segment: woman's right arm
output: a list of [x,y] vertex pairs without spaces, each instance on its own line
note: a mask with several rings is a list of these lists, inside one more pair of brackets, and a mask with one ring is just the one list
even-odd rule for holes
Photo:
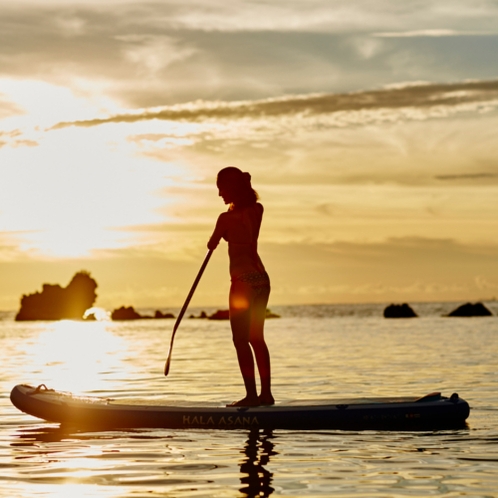
[[212,235],[209,240],[207,245],[208,249],[213,250],[217,247],[221,239],[224,235],[226,230],[225,223],[225,213],[222,213],[218,218],[215,228]]

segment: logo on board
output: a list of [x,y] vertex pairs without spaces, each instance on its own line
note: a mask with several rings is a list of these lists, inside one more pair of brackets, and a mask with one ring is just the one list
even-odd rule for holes
[[219,417],[213,416],[197,416],[183,415],[183,426],[202,426],[235,427],[244,427],[259,426],[259,422],[257,416],[223,416]]

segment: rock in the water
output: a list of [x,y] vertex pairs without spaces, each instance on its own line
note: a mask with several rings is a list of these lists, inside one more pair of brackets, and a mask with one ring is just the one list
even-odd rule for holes
[[93,306],[97,296],[95,292],[97,285],[96,281],[92,278],[88,272],[82,271],[76,273],[65,289],[58,284],[43,284],[42,288],[42,292],[36,292],[32,294],[22,296],[20,309],[16,317],[16,321],[42,320],[82,319],[85,311]]
[[475,303],[467,303],[460,306],[448,314],[449,317],[463,317],[486,316],[492,316],[492,314],[482,303],[479,302]]
[[111,315],[112,320],[133,320],[145,318],[137,312],[135,310],[132,306],[126,307],[122,306],[119,308],[114,310]]
[[149,319],[155,319],[174,318],[174,315],[170,313],[163,313],[159,310],[156,310],[154,316],[146,315],[142,315],[138,312],[131,306],[128,307],[122,306],[114,310],[111,314],[112,320],[126,320]]
[[163,313],[159,310],[156,310],[154,316],[154,318],[158,319],[171,318],[175,318],[175,316],[171,313]]
[[400,304],[392,304],[388,306],[384,310],[384,318],[408,318],[417,317],[417,315],[411,307],[406,303]]
[[201,311],[200,315],[198,316],[193,315],[195,314],[192,314],[188,317],[191,319],[207,319],[209,318],[206,312],[205,311]]
[[280,318],[282,317],[278,314],[274,313],[269,309],[266,309],[266,319],[273,318]]
[[[228,320],[229,318],[229,310],[217,310],[216,312],[208,316],[207,318],[211,320]],[[266,318],[280,318],[280,315],[273,313],[268,309],[266,309]]]
[[211,314],[208,318],[211,320],[228,320],[229,318],[229,310],[217,310],[215,313]]

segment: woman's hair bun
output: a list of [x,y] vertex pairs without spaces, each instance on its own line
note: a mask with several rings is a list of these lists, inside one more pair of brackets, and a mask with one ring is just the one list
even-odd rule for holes
[[249,172],[244,172],[243,175],[244,180],[246,180],[248,182],[252,181],[251,180],[251,176]]

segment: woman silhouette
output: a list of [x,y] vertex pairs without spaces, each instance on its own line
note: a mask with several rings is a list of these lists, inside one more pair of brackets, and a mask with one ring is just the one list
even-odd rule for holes
[[[230,323],[238,360],[246,391],[246,397],[228,406],[253,406],[275,404],[271,389],[270,354],[264,338],[264,325],[270,290],[270,280],[257,251],[257,244],[263,213],[263,206],[258,202],[258,195],[252,187],[250,174],[233,167],[226,167],[219,172],[217,178],[217,186],[225,204],[229,205],[228,211],[219,215],[213,234],[208,243],[208,249],[214,250],[222,237],[228,242],[229,266],[231,281],[229,299]],[[261,382],[261,392],[258,397],[256,386],[253,352],[256,359]]]

